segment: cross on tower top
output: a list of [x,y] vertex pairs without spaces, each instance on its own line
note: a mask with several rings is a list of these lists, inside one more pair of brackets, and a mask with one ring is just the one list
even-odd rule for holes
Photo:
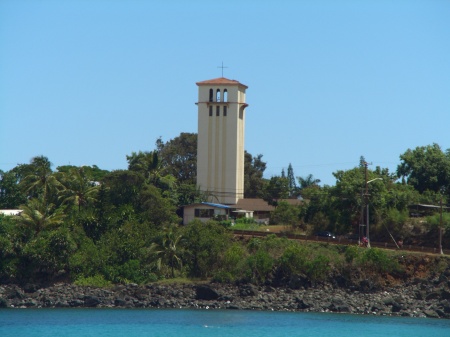
[[222,72],[222,78],[223,76],[223,69],[225,68],[229,68],[223,65],[223,61],[222,60],[222,65],[217,67],[217,68],[221,68]]

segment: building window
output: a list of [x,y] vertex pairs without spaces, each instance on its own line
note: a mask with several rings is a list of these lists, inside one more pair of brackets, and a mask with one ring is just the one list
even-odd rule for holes
[[214,209],[195,209],[194,214],[195,217],[200,218],[212,218],[214,215]]
[[224,106],[223,109],[223,116],[226,117],[227,115],[227,106]]
[[220,106],[216,106],[216,116],[220,116]]
[[220,89],[217,89],[216,94],[216,101],[219,102],[221,101],[221,96]]
[[213,106],[209,106],[209,116],[212,116],[213,112]]
[[209,102],[212,102],[213,100],[213,89],[210,89],[209,92]]
[[226,96],[228,96],[227,89],[224,89],[223,96],[223,101],[226,102],[228,101],[228,97]]

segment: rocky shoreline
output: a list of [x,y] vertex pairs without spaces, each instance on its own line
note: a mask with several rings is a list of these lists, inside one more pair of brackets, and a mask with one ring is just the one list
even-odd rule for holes
[[153,284],[142,286],[134,284],[120,285],[105,289],[61,283],[42,288],[31,284],[21,287],[17,285],[0,285],[0,308],[75,308],[79,307],[100,308],[172,308],[258,310],[316,312],[328,312],[416,317],[450,318],[450,286],[448,278],[433,281],[417,280],[409,284],[384,289],[380,291],[369,292],[352,289],[337,288],[327,285],[299,289],[279,288],[247,284],[239,285],[227,285],[214,283],[194,284],[177,284],[165,285]]

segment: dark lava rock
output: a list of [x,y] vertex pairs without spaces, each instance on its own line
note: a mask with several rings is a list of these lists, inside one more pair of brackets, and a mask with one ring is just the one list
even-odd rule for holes
[[114,305],[117,306],[124,306],[126,305],[126,301],[122,298],[116,298],[114,301]]
[[425,310],[424,313],[427,317],[434,318],[439,318],[439,314],[437,313],[433,310],[429,309],[430,310]]
[[40,287],[39,286],[35,284],[29,284],[31,283],[27,284],[23,287],[24,292],[27,293],[33,293],[40,289]]
[[368,292],[374,289],[374,285],[372,281],[367,279],[363,280],[361,280],[359,284],[359,290],[363,292]]
[[6,300],[6,299],[0,297],[0,308],[7,308],[8,304]]
[[255,296],[258,294],[258,290],[254,286],[250,284],[251,285],[243,285],[239,287],[239,295],[242,297],[250,297]]
[[94,296],[85,296],[84,299],[84,305],[87,307],[95,307],[102,302],[100,300],[98,297]]
[[295,299],[295,300],[297,304],[297,308],[301,310],[307,309],[311,307],[311,305],[307,303],[302,299],[298,298]]
[[196,299],[199,300],[215,300],[219,298],[219,294],[213,289],[210,287],[206,285],[199,285],[195,287],[196,293]]
[[449,300],[450,298],[450,291],[445,289],[443,290],[442,290],[441,294],[441,298],[444,299]]
[[400,304],[396,302],[394,302],[392,306],[392,312],[400,312],[403,308],[404,307]]
[[300,275],[293,275],[290,279],[288,285],[289,288],[294,289],[308,288],[310,285],[310,283],[307,277]]
[[426,296],[426,299],[427,301],[435,299],[439,299],[441,295],[439,292],[435,291],[430,293]]

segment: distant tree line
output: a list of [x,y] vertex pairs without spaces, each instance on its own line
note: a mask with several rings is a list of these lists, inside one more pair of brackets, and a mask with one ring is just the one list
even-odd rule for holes
[[[254,282],[263,282],[267,275],[276,271],[285,278],[302,266],[304,274],[310,272],[312,277],[320,278],[329,265],[329,259],[277,238],[272,238],[244,243],[234,240],[227,228],[228,224],[211,221],[206,224],[196,221],[180,227],[182,206],[207,200],[207,196],[196,187],[196,162],[197,134],[182,133],[177,137],[166,142],[158,139],[154,150],[147,152],[134,152],[127,156],[128,170],[105,171],[96,166],[60,166],[53,170],[50,160],[44,156],[33,157],[29,164],[20,164],[6,172],[0,171],[0,209],[23,209],[21,216],[0,216],[0,282],[49,282],[60,280],[101,284],[134,282],[141,283],[181,276],[199,278],[212,277],[222,281],[232,281],[240,278]],[[313,231],[331,230],[338,234],[356,232],[360,225],[363,206],[368,201],[374,236],[381,238],[388,232],[398,236],[407,236],[414,224],[408,216],[408,205],[412,203],[446,204],[450,196],[450,151],[443,152],[437,144],[405,151],[400,157],[401,161],[395,174],[379,167],[366,170],[363,164],[350,170],[335,172],[336,184],[332,186],[319,186],[320,181],[311,175],[296,178],[290,163],[286,172],[268,179],[263,177],[266,166],[261,154],[254,156],[245,152],[245,198],[262,198],[276,206],[270,223],[291,226],[293,230]],[[423,235],[434,239],[439,222],[434,218],[429,220],[427,230]],[[292,206],[282,200],[299,197],[304,201],[298,206]],[[368,195],[364,194],[365,181],[382,178],[368,185]],[[448,228],[450,220],[445,214],[444,223]]]

